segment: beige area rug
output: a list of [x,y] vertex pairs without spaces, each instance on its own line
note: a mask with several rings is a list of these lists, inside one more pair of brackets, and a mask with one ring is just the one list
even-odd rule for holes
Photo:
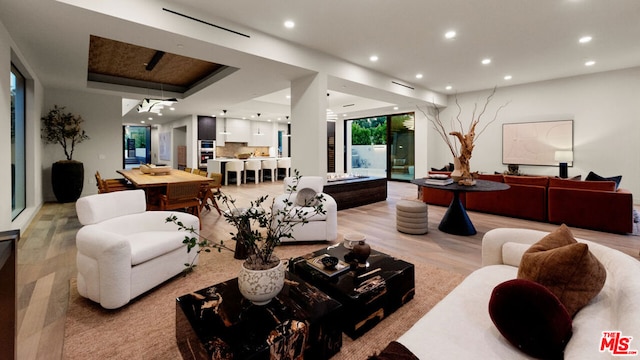
[[[77,292],[75,279],[72,280],[69,304],[65,326],[63,359],[181,359],[175,337],[175,299],[180,296],[235,277],[241,265],[241,260],[235,260],[230,252],[202,254],[200,263],[195,272],[184,277],[180,276],[172,279],[117,310],[106,310],[89,300],[82,298]],[[404,259],[415,264],[416,286],[416,293],[414,298],[371,330],[355,341],[344,334],[341,352],[331,358],[342,360],[361,360],[382,349],[391,341],[396,339],[458,284],[463,280],[464,276],[421,263],[413,259]],[[283,259],[297,256],[317,250],[323,245],[290,245],[277,247],[276,252]]]

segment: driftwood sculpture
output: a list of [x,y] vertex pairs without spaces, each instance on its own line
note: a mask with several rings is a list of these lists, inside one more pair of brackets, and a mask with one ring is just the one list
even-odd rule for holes
[[[419,109],[432,124],[434,128],[445,142],[449,148],[454,158],[454,168],[457,167],[451,177],[461,185],[472,185],[476,183],[474,179],[478,174],[470,172],[470,161],[475,143],[487,127],[496,120],[501,109],[508,105],[508,102],[498,108],[495,113],[493,119],[484,125],[480,131],[476,134],[476,128],[486,111],[488,106],[496,92],[496,86],[488,96],[481,111],[476,118],[477,102],[474,106],[471,122],[465,134],[464,127],[460,117],[462,111],[456,95],[455,101],[458,111],[456,118],[457,126],[460,131],[447,131],[440,117],[441,108],[432,103],[432,110],[428,113],[419,108]],[[452,119],[452,129],[454,124]]]

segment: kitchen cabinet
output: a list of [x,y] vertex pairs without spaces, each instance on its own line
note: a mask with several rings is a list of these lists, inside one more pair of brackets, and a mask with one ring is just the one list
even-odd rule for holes
[[208,116],[198,116],[198,140],[216,140],[216,118]]
[[249,143],[251,140],[251,121],[242,119],[236,119],[226,118],[227,131],[231,133],[226,135],[225,142],[242,142]]
[[266,147],[273,146],[274,140],[273,142],[274,137],[273,124],[269,122],[259,121],[251,121],[251,139],[248,144],[250,146],[262,146]]

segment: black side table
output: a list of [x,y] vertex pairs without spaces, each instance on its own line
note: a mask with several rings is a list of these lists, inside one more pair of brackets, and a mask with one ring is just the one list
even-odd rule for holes
[[470,192],[479,192],[507,190],[511,187],[504,183],[485,180],[476,180],[476,184],[472,186],[459,185],[455,183],[447,185],[436,185],[426,183],[424,179],[413,179],[411,183],[424,187],[444,190],[453,192],[453,198],[447,210],[438,227],[439,230],[450,234],[467,236],[476,234],[477,232],[466,211],[459,197],[459,193]]

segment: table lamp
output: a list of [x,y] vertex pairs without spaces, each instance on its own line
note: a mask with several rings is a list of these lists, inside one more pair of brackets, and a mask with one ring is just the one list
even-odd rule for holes
[[569,150],[567,151],[555,151],[555,160],[559,162],[559,177],[562,178],[567,178],[568,176],[568,162],[573,161],[573,152]]

